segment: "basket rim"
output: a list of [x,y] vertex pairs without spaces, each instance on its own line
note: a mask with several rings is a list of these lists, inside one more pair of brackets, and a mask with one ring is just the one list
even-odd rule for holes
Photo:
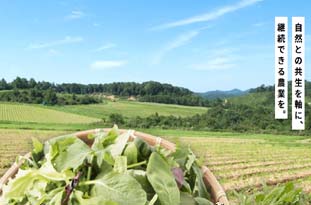
[[[212,192],[212,199],[217,202],[223,205],[229,205],[229,201],[223,188],[209,168],[203,165],[201,168],[203,175],[204,182],[206,187],[210,187]],[[146,133],[133,130],[123,129],[117,129],[122,134],[128,131],[131,139],[138,138],[142,139],[146,142],[151,146],[159,145],[164,148],[165,148],[174,152],[176,149],[176,145],[168,140],[152,135]],[[102,131],[109,132],[112,128],[98,128],[72,133],[68,135],[73,135],[79,138],[87,144],[90,145],[93,143],[93,140],[88,138],[88,134],[95,134]],[[14,163],[5,173],[0,179],[0,197],[2,192],[2,187],[7,183],[9,179],[14,177],[18,171],[23,162],[22,160],[18,163],[14,162]],[[32,156],[30,152],[23,157],[28,158]]]

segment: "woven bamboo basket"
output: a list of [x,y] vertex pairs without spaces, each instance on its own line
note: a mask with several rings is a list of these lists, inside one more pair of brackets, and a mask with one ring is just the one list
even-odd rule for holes
[[[225,192],[222,187],[214,175],[206,166],[202,166],[202,170],[204,177],[204,182],[207,187],[211,190],[214,203],[224,205],[230,205]],[[156,137],[152,135],[141,132],[130,130],[131,140],[136,137],[137,137],[145,141],[151,146],[159,145],[164,148],[175,152],[176,147],[175,144],[159,137]],[[3,185],[7,183],[10,178],[14,178],[18,170],[22,163],[22,161],[18,163],[14,163],[2,177],[0,180],[0,196],[1,194]],[[83,131],[75,133],[74,135],[84,141],[87,145],[92,145],[93,141],[86,137],[90,134],[94,134],[100,131],[104,131],[107,132],[111,130],[111,128],[105,128],[103,129],[96,129]],[[120,133],[128,132],[129,130],[119,129]],[[28,158],[32,155],[29,153],[25,155],[25,158]]]

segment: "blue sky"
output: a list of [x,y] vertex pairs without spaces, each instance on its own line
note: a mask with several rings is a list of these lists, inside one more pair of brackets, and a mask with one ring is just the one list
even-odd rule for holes
[[[307,60],[305,68],[309,69],[311,39],[309,26],[311,1],[303,0],[290,1],[278,0],[168,0],[125,0],[97,1],[93,0],[51,1],[30,0],[26,1],[18,1],[2,0],[0,4],[0,78],[11,80],[18,76],[56,82],[102,83],[118,81],[130,81],[141,82],[151,80],[165,82],[184,87],[200,92],[218,89],[225,90],[235,88],[246,89],[264,84],[274,84],[274,16],[305,16],[307,25],[306,30],[307,37],[306,50]],[[307,69],[306,78],[310,80],[311,75]]]

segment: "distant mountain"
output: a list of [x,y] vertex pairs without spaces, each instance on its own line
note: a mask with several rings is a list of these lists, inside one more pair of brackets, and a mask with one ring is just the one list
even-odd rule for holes
[[231,97],[242,96],[248,93],[249,92],[248,90],[244,91],[237,89],[231,89],[233,90],[225,91],[217,90],[213,91],[209,91],[204,93],[196,93],[199,94],[201,96],[205,98],[211,99],[215,99],[219,98],[222,99]]

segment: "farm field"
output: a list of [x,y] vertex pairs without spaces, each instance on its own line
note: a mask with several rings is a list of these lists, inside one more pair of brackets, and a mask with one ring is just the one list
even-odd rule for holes
[[36,106],[25,104],[21,104],[13,103],[15,104],[7,103],[0,103],[0,121],[17,122],[45,123],[73,124],[85,124],[92,123],[100,121],[100,119],[69,113],[59,111],[46,108],[42,106]]
[[[229,138],[228,136],[224,137],[209,137],[205,138],[201,137],[182,137],[174,140],[179,141],[183,144],[189,144],[195,151],[198,156],[203,156],[204,164],[206,164],[219,180],[228,195],[231,202],[235,202],[235,196],[232,192],[237,191],[245,194],[262,187],[264,183],[271,185],[293,181],[297,186],[302,188],[306,193],[311,193],[311,141],[302,137],[294,137],[292,140],[288,139],[283,141],[281,136],[275,136],[274,140],[265,139],[265,135],[262,139],[258,138],[248,139],[236,137]],[[279,142],[275,139],[281,139]]]
[[[151,129],[153,130],[143,130],[144,132],[151,133],[158,136],[164,136],[170,140],[183,145],[189,145],[204,162],[213,172],[225,189],[232,203],[236,201],[233,191],[246,194],[257,188],[260,188],[264,182],[270,185],[289,181],[293,181],[305,191],[311,194],[311,140],[306,137],[257,134],[246,134],[207,132],[200,132]],[[67,133],[69,131],[39,131],[8,129],[0,129],[0,175],[4,173],[5,171],[19,154],[23,154],[31,149],[31,137],[36,137],[41,140],[45,140],[51,137]]]
[[55,106],[46,106],[34,104],[9,103],[5,102],[0,103],[0,128],[19,129],[30,129],[53,130],[81,130],[99,127],[98,123],[103,124],[103,119],[107,119],[110,114],[115,113],[120,113],[126,118],[136,117],[137,116],[146,117],[156,113],[156,112],[161,115],[189,116],[206,112],[208,108],[185,106],[151,103],[147,103],[124,101],[110,102],[101,104],[81,105]]
[[65,131],[46,131],[42,130],[38,131],[32,130],[5,129],[0,129],[0,175],[2,176],[3,174],[10,166],[15,160],[17,156],[22,155],[30,151],[32,147],[32,143],[31,138],[34,137],[42,141],[52,137],[61,135],[65,133]]
[[106,102],[102,104],[80,105],[58,106],[53,106],[54,109],[61,111],[78,114],[101,119],[104,118],[113,113],[119,113],[127,117],[134,117],[138,116],[142,117],[146,117],[157,112],[160,115],[171,115],[185,117],[203,113],[207,111],[207,108],[202,107],[186,106],[168,104],[148,103],[132,101],[124,101],[120,100],[115,102],[110,101],[106,101]]

